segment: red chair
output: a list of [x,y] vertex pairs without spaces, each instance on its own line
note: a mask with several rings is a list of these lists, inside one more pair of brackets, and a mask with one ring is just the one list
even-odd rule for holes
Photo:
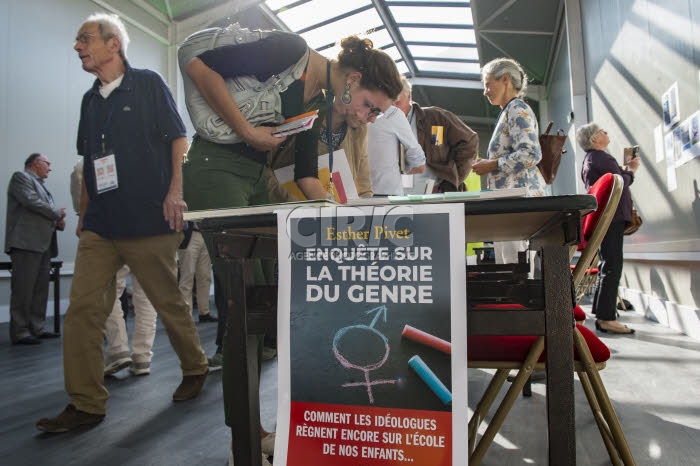
[[[474,466],[480,463],[533,370],[546,370],[545,357],[545,336],[469,336],[468,341],[468,368],[495,369],[495,374],[477,405],[469,424],[469,465]],[[604,367],[610,356],[609,349],[595,334],[582,325],[576,324],[573,331],[574,369],[577,372],[612,463],[616,465],[635,465],[634,460],[616,414],[608,396],[599,373]],[[580,283],[587,266],[595,255],[609,226],[620,199],[624,184],[620,175],[606,174],[588,192],[597,197],[598,209],[586,217],[582,227],[587,245],[583,250],[578,263],[573,272],[574,287]],[[487,415],[511,370],[517,371],[517,375],[490,421],[486,430],[477,443],[476,439],[479,427]],[[506,306],[519,307],[516,305],[497,305],[481,304],[480,306]]]
[[[608,181],[615,175],[608,173],[602,177],[589,189],[588,194],[596,196],[599,207],[596,211],[583,218],[581,223],[582,231],[582,242],[576,247],[581,254],[576,264],[572,266],[572,270],[576,300],[577,305],[595,282],[597,278],[599,271],[597,267],[598,255],[598,246],[594,248],[589,248],[588,244],[596,232],[596,228],[600,220],[603,213],[600,207],[603,200],[608,198],[612,184]],[[607,226],[603,229],[598,230],[601,242],[607,231]],[[612,219],[616,209],[616,206],[610,213]],[[572,256],[575,251],[572,249]]]

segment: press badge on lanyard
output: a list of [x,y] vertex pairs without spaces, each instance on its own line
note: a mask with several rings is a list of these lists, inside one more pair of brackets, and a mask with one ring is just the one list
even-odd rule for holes
[[96,188],[98,194],[113,190],[118,188],[118,182],[116,162],[114,153],[107,153],[105,149],[104,134],[102,134],[102,153],[93,156],[93,163],[95,172]]

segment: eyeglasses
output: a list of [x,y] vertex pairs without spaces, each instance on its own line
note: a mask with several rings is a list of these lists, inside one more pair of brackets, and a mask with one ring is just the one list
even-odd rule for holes
[[85,44],[89,43],[90,39],[95,36],[95,34],[86,32],[83,32],[76,37],[75,40],[74,44],[80,42],[81,44]]
[[364,105],[365,107],[369,109],[368,116],[368,118],[380,118],[384,113],[380,108],[372,106],[369,102],[365,100]]
[[49,161],[41,159],[39,159],[39,161],[45,163],[49,168],[51,165],[51,163]]
[[377,118],[377,119],[383,116],[384,114],[385,113],[378,108],[371,108],[369,114],[368,112],[368,117],[371,118]]

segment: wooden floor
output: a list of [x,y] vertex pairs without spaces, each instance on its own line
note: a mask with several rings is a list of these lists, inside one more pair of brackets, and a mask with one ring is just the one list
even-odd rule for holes
[[[39,418],[58,414],[69,401],[63,387],[61,340],[46,340],[39,346],[10,346],[7,324],[0,324],[0,465],[65,466],[76,465],[125,466],[169,466],[226,465],[230,435],[223,421],[220,372],[211,373],[199,398],[186,402],[174,404],[170,397],[182,378],[177,359],[160,324],[155,342],[151,376],[134,377],[124,371],[105,382],[111,394],[105,421],[96,427],[77,433],[50,435],[38,433],[34,425]],[[613,356],[602,376],[639,465],[697,465],[700,452],[700,343],[645,320],[641,315],[627,312],[620,319],[638,329],[634,337],[600,335],[612,350]],[[545,410],[544,385],[534,384],[532,398],[518,400],[482,465],[546,465]],[[577,465],[608,465],[609,461],[580,386],[576,382]],[[274,360],[264,364],[262,381],[263,426],[274,431],[276,410],[276,364]],[[474,405],[488,380],[488,374],[475,370],[469,372],[470,406]],[[203,347],[209,356],[213,352],[216,323],[198,324]]]

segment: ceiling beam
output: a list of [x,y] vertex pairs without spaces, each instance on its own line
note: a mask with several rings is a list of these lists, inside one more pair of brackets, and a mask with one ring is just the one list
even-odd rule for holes
[[171,6],[169,0],[164,0],[165,5],[167,14],[171,21],[174,19]]
[[145,11],[153,17],[165,25],[170,26],[172,23],[171,19],[145,0],[131,0],[131,2]]
[[276,29],[288,32],[292,32],[288,26],[282,21],[279,18],[275,12],[271,9],[262,1],[259,5],[259,9],[263,12],[264,16],[268,18],[274,26],[274,29]]
[[[448,88],[473,89],[483,90],[483,86],[481,82],[476,80],[452,79],[436,78],[414,77],[413,78],[409,78],[409,80],[413,86],[437,87]],[[545,87],[542,85],[528,85],[527,90],[527,97],[537,101],[542,100],[545,96]]]
[[[480,24],[482,28],[486,26],[492,22],[506,10],[512,6],[518,0],[510,0],[496,10],[487,18]],[[477,2],[472,2],[471,8],[474,9],[474,3]]]
[[387,31],[402,57],[408,69],[411,76],[415,76],[417,73],[417,68],[414,62],[402,35],[397,30],[397,26],[392,14],[384,2],[377,0],[371,0],[380,17],[380,18],[386,27]]
[[562,27],[564,15],[564,2],[560,2],[557,14],[556,21],[553,32],[555,33],[550,49],[547,61],[547,66],[545,70],[545,77],[544,81],[545,87],[549,89],[551,83],[553,66],[554,67],[562,45],[563,28]]
[[475,39],[478,57],[482,65],[483,49],[481,43],[479,39],[479,31],[480,27],[477,23],[478,11],[477,2],[475,1],[470,2],[470,6],[472,14],[472,20],[474,28],[475,34]]
[[520,35],[518,34],[527,35],[532,35],[551,36],[554,34],[552,31],[532,30],[523,30],[501,29],[483,29],[479,28],[479,33],[494,33],[499,34]]
[[480,81],[473,80],[455,79],[435,78],[413,77],[409,79],[413,86],[414,85],[432,87],[446,87],[451,88],[474,89],[483,89],[482,85]]
[[[483,34],[480,34],[479,37],[493,47],[499,51],[505,57],[509,58],[514,59],[511,54],[506,51],[487,36]],[[518,62],[523,67],[524,71],[528,73],[531,76],[538,76],[535,72],[525,64]]]
[[126,14],[122,11],[114,7],[104,0],[90,0],[94,3],[108,11],[117,15],[124,21],[132,25],[166,45],[170,45],[169,37],[165,37]]

